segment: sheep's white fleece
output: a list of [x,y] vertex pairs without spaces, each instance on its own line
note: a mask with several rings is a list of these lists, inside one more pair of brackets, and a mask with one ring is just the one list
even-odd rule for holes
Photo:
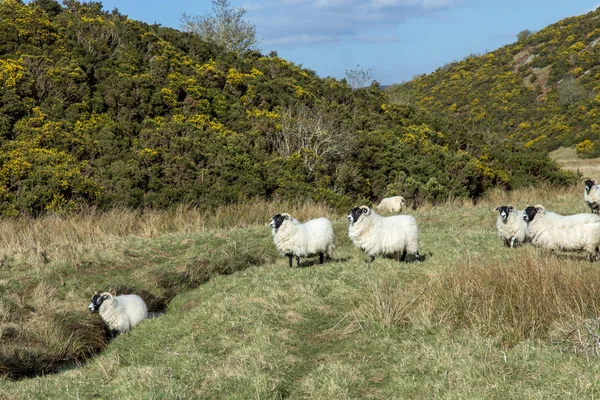
[[498,219],[497,217],[496,225],[498,236],[503,239],[504,243],[512,248],[513,248],[515,243],[524,243],[527,238],[527,224],[523,218],[523,211],[513,209],[504,221],[499,214]]
[[332,225],[329,219],[323,217],[307,221],[306,223],[301,223],[287,214],[280,214],[287,217],[279,228],[272,228],[273,240],[278,252],[284,255],[293,255],[297,257],[307,257],[317,255],[321,253],[330,258],[333,256],[334,244],[334,234]]
[[349,228],[349,237],[357,247],[372,257],[383,255],[391,255],[400,253],[406,251],[412,254],[418,253],[419,247],[419,232],[416,220],[412,215],[400,215],[385,217],[379,215],[365,206],[361,206],[360,209],[368,209],[367,213],[360,216],[357,221],[351,221]]
[[584,213],[565,216],[557,214],[553,212],[545,211],[544,206],[536,206],[539,210],[533,220],[528,222],[528,236],[533,244],[537,246],[549,249],[576,250],[586,250],[590,259],[600,244],[600,216],[595,214],[588,213]]
[[115,296],[109,293],[102,293],[110,296],[102,303],[99,309],[99,313],[102,318],[110,329],[118,331],[120,333],[127,332],[140,322],[148,317],[148,311],[147,306],[143,299],[139,296],[134,294],[130,294]]
[[404,197],[400,196],[395,196],[382,199],[380,203],[376,207],[379,211],[386,212],[391,212],[395,213],[403,210],[405,203]]

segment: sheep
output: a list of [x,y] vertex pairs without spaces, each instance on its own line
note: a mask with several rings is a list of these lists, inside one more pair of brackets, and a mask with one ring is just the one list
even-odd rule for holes
[[524,243],[527,239],[527,225],[523,218],[523,212],[515,210],[513,205],[497,206],[495,211],[499,213],[496,223],[496,225],[498,236],[503,239],[505,246],[512,248],[514,248],[515,243]]
[[103,293],[94,295],[88,308],[91,313],[98,311],[102,319],[106,324],[113,338],[117,334],[127,332],[143,320],[148,318],[148,309],[146,304],[140,296],[133,294],[127,294],[116,296],[104,291]]
[[334,234],[332,224],[328,219],[324,217],[310,220],[304,223],[301,223],[286,213],[273,215],[269,225],[272,229],[273,240],[278,252],[283,255],[289,257],[289,267],[292,267],[292,257],[296,258],[297,266],[300,267],[300,257],[308,257],[319,254],[319,263],[323,264],[325,255],[328,261],[333,257],[334,243]]
[[540,205],[528,206],[524,211],[523,217],[528,227],[527,234],[533,244],[539,247],[550,249],[573,250],[584,250],[588,252],[587,257],[589,261],[595,261],[600,243],[600,215],[589,213],[583,213],[565,216],[546,211],[544,207]]
[[596,212],[597,214],[600,210],[600,185],[597,185],[596,180],[586,180],[585,183],[584,196],[584,200],[589,207],[592,213]]
[[401,254],[398,261],[404,261],[408,252],[414,254],[417,261],[420,261],[419,248],[419,232],[416,220],[413,216],[407,215],[399,215],[387,217],[380,216],[368,207],[363,205],[363,206],[353,208],[348,216],[350,222],[348,234],[355,246],[366,253],[370,256],[369,263],[372,263],[376,256],[385,255]]
[[402,211],[405,205],[405,201],[404,197],[400,196],[395,196],[382,199],[380,203],[376,207],[378,211],[385,212],[397,213]]

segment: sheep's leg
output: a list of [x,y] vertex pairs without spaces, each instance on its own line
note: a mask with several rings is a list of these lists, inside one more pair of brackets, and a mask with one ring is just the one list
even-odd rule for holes
[[296,256],[297,267],[299,268],[300,266],[300,257],[298,256]]
[[319,253],[319,263],[322,264],[324,263],[324,255],[323,253]]
[[293,267],[293,263],[292,258],[293,257],[290,253],[288,256],[289,262],[289,267],[291,268]]
[[405,249],[402,253],[401,257],[400,257],[399,261],[403,261],[401,262],[405,261],[406,255],[407,255],[407,251]]
[[372,263],[374,261],[375,257],[376,256],[370,256],[369,263]]
[[515,237],[512,237],[510,241],[510,248],[514,248],[514,244],[516,239]]

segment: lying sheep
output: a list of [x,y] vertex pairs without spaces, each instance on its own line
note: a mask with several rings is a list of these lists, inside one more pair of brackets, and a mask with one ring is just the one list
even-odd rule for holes
[[380,203],[376,207],[378,211],[385,212],[397,213],[402,211],[405,205],[405,201],[404,197],[400,196],[395,196],[382,199]]
[[527,225],[523,218],[523,212],[515,210],[514,206],[511,205],[499,206],[494,210],[499,213],[496,223],[497,233],[503,240],[506,247],[514,248],[515,243],[524,243],[527,238]]
[[289,266],[292,267],[292,257],[296,258],[297,266],[300,267],[300,257],[310,257],[318,254],[320,264],[324,263],[324,255],[329,261],[333,255],[334,245],[334,234],[331,222],[326,218],[319,218],[307,221],[306,223],[301,223],[286,213],[282,213],[272,217],[270,224],[272,231],[274,243],[279,253],[289,258]]
[[533,244],[539,247],[550,249],[573,250],[585,250],[589,261],[595,261],[600,243],[600,215],[588,213],[584,213],[565,216],[546,211],[544,207],[540,205],[535,206],[528,206],[524,211],[523,218],[527,224],[528,228],[527,234]]
[[380,216],[366,206],[354,207],[348,216],[350,222],[349,231],[349,237],[358,248],[366,253],[370,256],[369,263],[373,261],[376,256],[395,255],[401,255],[398,261],[404,261],[408,252],[413,253],[418,261],[420,258],[419,251],[419,233],[416,220],[413,216],[407,215],[399,215],[387,217]]
[[592,213],[596,212],[597,214],[600,210],[600,185],[597,185],[596,180],[586,180],[585,183],[584,196],[584,200],[589,207]]
[[148,317],[148,310],[145,302],[140,296],[133,294],[127,294],[116,296],[104,291],[103,293],[94,295],[91,302],[88,307],[90,312],[99,311],[100,316],[106,324],[113,337],[117,334],[127,332],[140,322]]

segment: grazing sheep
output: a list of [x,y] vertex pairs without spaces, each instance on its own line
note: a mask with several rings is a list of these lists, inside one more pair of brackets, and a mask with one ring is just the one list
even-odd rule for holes
[[376,207],[378,211],[384,212],[388,212],[397,213],[402,211],[405,205],[405,201],[404,197],[400,196],[395,196],[382,199],[380,203]]
[[418,251],[419,247],[419,233],[416,220],[413,216],[407,215],[399,215],[387,217],[380,216],[366,206],[354,207],[348,216],[350,222],[349,231],[349,237],[358,248],[366,253],[370,256],[369,263],[373,261],[375,256],[386,255],[401,255],[398,260],[404,262],[407,252],[413,253],[418,261],[421,258]]
[[597,185],[596,180],[586,180],[585,183],[584,196],[584,200],[589,207],[592,213],[596,212],[597,214],[600,210],[600,185]]
[[495,211],[499,213],[496,223],[496,226],[498,234],[503,240],[505,245],[511,248],[514,248],[515,243],[524,243],[527,238],[527,225],[523,218],[523,212],[515,210],[513,205],[497,206]]
[[101,317],[108,327],[113,337],[117,334],[127,332],[140,322],[148,317],[148,310],[145,302],[140,296],[133,294],[129,294],[114,296],[110,293],[105,292],[94,295],[91,302],[88,307],[90,312],[98,311]]
[[300,265],[300,257],[310,257],[318,254],[320,264],[324,263],[324,255],[329,261],[333,255],[334,245],[334,234],[331,222],[326,218],[319,218],[307,221],[306,223],[301,223],[286,213],[281,213],[272,217],[270,224],[272,231],[274,243],[279,253],[289,258],[289,266],[292,267],[292,257],[295,256],[298,268]]
[[588,261],[595,261],[600,243],[600,215],[588,213],[584,213],[565,216],[546,211],[544,207],[540,205],[528,206],[524,211],[523,218],[527,224],[528,228],[527,234],[533,244],[539,247],[550,249],[573,250],[584,250],[588,252]]

